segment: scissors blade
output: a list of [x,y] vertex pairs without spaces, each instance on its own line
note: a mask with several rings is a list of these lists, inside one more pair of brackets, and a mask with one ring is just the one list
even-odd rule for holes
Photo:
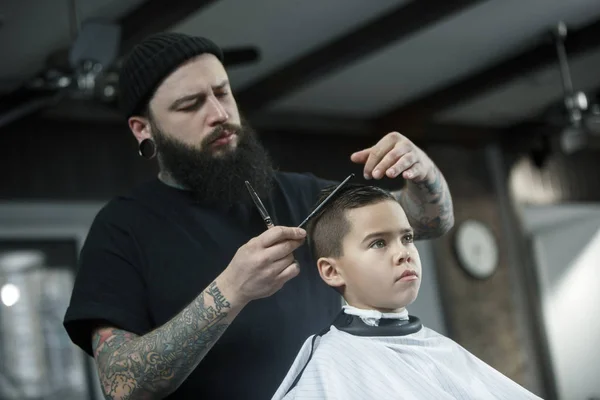
[[304,219],[298,227],[303,228],[307,223],[315,214],[319,212],[322,207],[337,193],[341,187],[349,181],[354,175],[354,173],[351,173],[348,177],[343,180],[321,203]]
[[268,227],[274,226],[272,222],[271,218],[266,209],[266,208],[257,194],[249,182],[245,181],[246,186],[263,220],[264,220]]

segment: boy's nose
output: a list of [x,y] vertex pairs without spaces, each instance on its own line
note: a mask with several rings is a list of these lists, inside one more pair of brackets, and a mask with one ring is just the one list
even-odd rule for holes
[[395,258],[395,264],[400,265],[400,264],[409,263],[411,260],[410,252],[406,249],[402,248],[396,253]]

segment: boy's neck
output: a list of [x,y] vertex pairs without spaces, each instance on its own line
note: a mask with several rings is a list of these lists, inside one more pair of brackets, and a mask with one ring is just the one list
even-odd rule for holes
[[379,320],[383,318],[388,319],[399,319],[408,320],[409,318],[408,311],[404,308],[398,310],[393,312],[382,312],[374,309],[370,309],[358,308],[348,304],[343,306],[343,309],[346,314],[355,315],[359,317],[367,324],[373,326],[379,326]]
[[406,312],[406,308],[405,307],[394,309],[377,308],[373,307],[365,306],[361,304],[356,304],[353,302],[348,302],[344,297],[344,304],[355,309],[367,311],[375,311],[379,313],[386,314],[391,314],[402,313]]

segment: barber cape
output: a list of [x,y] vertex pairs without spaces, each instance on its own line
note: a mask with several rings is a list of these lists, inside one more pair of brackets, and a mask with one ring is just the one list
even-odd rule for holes
[[362,321],[368,336],[351,334],[336,328],[335,322],[324,335],[312,335],[306,341],[272,400],[314,399],[361,400],[401,399],[406,400],[503,399],[512,400],[540,398],[528,391],[476,357],[455,342],[420,324],[410,333],[403,335],[381,336],[377,333],[369,335],[369,330],[375,331],[383,327],[377,325],[380,318],[394,318],[408,320],[408,312],[392,315],[385,315],[372,310],[361,310],[344,305],[344,314],[358,316]]

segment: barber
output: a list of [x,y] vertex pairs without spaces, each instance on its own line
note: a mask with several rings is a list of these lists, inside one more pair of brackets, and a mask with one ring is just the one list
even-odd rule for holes
[[[330,323],[341,308],[340,296],[322,282],[305,242],[305,231],[296,227],[309,213],[323,188],[335,183],[307,174],[276,172],[267,153],[249,124],[240,116],[224,66],[222,50],[209,39],[164,32],[141,41],[124,60],[119,81],[120,106],[144,158],[158,160],[159,176],[108,202],[95,217],[79,258],[79,267],[64,325],[73,342],[95,359],[100,382],[107,399],[268,399],[278,387],[305,338]],[[452,199],[443,176],[426,154],[401,134],[392,131],[372,147],[350,155],[353,162],[364,164],[365,177],[377,179],[403,177],[409,183],[397,194],[419,238],[432,238],[447,232],[453,224]],[[250,181],[278,226],[267,231],[246,190],[244,180]]]

